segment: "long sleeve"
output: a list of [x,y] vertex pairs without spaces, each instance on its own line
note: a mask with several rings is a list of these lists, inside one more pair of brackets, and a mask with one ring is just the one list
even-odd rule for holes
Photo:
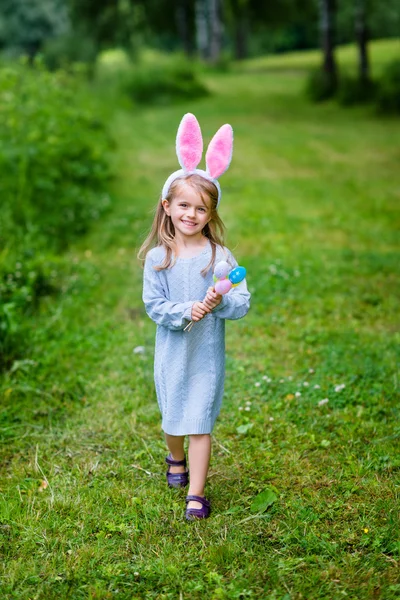
[[[251,295],[247,288],[246,278],[236,287],[231,289],[228,293],[222,296],[221,303],[211,311],[215,316],[224,319],[228,319],[232,320],[239,319],[245,316],[249,310]],[[229,252],[229,257],[228,262],[233,265],[232,268],[236,268],[238,264],[232,253]]]
[[193,301],[178,303],[169,301],[166,297],[165,291],[159,276],[158,272],[153,269],[153,262],[150,256],[147,255],[144,268],[143,287],[143,293],[142,298],[145,305],[145,309],[147,314],[156,324],[164,326],[172,330],[180,330],[184,328],[190,320],[193,303]]

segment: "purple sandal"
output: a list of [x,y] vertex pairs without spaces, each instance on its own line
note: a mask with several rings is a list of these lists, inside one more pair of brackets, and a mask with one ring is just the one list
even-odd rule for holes
[[189,522],[197,519],[201,519],[209,517],[211,510],[211,505],[209,501],[204,497],[199,496],[195,495],[188,495],[186,498],[186,505],[190,501],[197,501],[201,503],[202,507],[201,509],[195,508],[186,508],[186,518]]
[[[169,467],[166,474],[167,478],[168,486],[176,488],[185,487],[188,483],[188,475],[189,471],[187,470],[181,473],[170,473]],[[184,466],[186,469],[186,456],[182,461],[177,461],[171,458],[170,454],[165,458],[165,462],[169,465],[174,466]]]

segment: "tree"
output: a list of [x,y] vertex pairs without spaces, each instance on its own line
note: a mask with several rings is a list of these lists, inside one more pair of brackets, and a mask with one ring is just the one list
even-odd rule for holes
[[336,0],[319,0],[320,14],[320,29],[321,45],[323,53],[323,63],[322,67],[332,94],[337,87],[337,68],[334,51],[335,43],[335,26]]
[[249,5],[248,0],[231,0],[231,6],[233,21],[233,27],[234,31],[233,35],[234,47],[234,54],[236,59],[240,60],[246,58],[248,53],[248,43],[249,19]]
[[220,58],[222,46],[222,31],[223,27],[222,23],[221,6],[221,0],[208,0],[208,7],[210,36],[209,38],[210,42],[209,47],[209,60],[213,63],[217,63]]
[[355,34],[359,55],[359,79],[362,84],[368,84],[370,81],[370,69],[367,46],[368,42],[368,32],[366,20],[366,0],[355,0]]
[[25,52],[29,57],[31,62],[47,40],[65,33],[69,30],[70,24],[67,6],[65,0],[2,0],[0,6],[0,19],[2,23],[2,45],[6,48],[18,52]]

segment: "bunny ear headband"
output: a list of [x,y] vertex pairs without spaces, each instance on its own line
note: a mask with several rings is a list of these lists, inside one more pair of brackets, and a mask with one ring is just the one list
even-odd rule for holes
[[196,168],[200,162],[203,150],[203,141],[200,126],[195,116],[190,113],[188,113],[183,116],[178,129],[176,141],[176,151],[179,162],[182,168],[169,176],[164,185],[162,191],[162,199],[166,198],[171,184],[178,178],[193,174],[197,174],[214,183],[218,191],[218,207],[221,197],[221,191],[219,183],[217,180],[228,168],[231,162],[233,145],[233,132],[232,127],[228,124],[223,125],[216,133],[209,144],[205,157],[206,161],[206,171]]

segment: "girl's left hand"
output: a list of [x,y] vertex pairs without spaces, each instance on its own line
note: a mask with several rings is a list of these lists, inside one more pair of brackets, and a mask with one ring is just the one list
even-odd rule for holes
[[205,299],[203,300],[203,304],[209,308],[212,309],[219,305],[222,299],[222,295],[219,294],[215,292],[213,287],[209,287]]

